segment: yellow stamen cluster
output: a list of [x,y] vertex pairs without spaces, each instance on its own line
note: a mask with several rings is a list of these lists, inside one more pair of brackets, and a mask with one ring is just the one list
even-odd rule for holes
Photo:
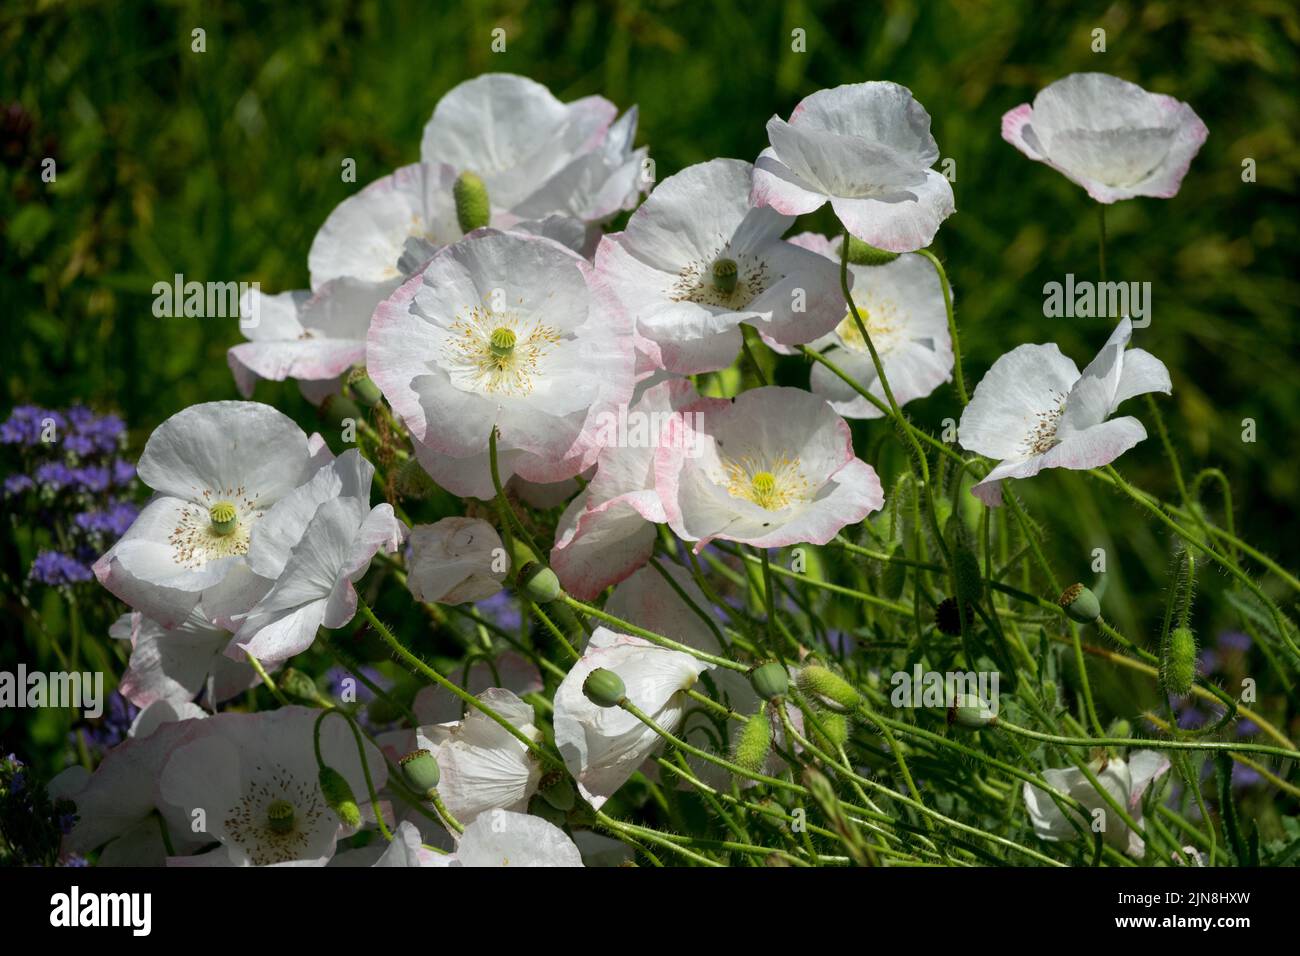
[[748,458],[724,463],[728,493],[734,497],[749,501],[769,511],[778,511],[796,503],[806,500],[809,494],[809,483],[801,472],[799,459],[783,458],[765,467]]
[[475,307],[452,323],[446,353],[453,379],[462,387],[481,394],[527,395],[533,391],[537,379],[542,373],[540,361],[560,340],[560,334],[549,326],[530,323],[515,312],[497,312],[487,307]]

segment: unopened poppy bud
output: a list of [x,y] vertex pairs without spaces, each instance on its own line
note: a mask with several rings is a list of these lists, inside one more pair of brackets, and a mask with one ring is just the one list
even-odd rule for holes
[[813,730],[814,739],[820,748],[835,752],[846,744],[849,738],[850,726],[847,716],[843,714],[829,711],[818,713]]
[[1128,720],[1120,718],[1113,721],[1110,725],[1107,731],[1107,736],[1114,738],[1130,738],[1132,733],[1132,728],[1131,724]]
[[977,695],[958,693],[948,710],[947,719],[949,726],[956,725],[970,729],[979,729],[996,723],[997,717],[991,711],[988,704]]
[[315,702],[319,696],[317,688],[311,677],[293,667],[288,667],[279,676],[279,686],[286,695],[300,701]]
[[1170,695],[1181,696],[1189,693],[1195,680],[1197,647],[1195,636],[1189,628],[1179,626],[1170,633],[1162,656],[1160,672],[1162,686]]
[[772,741],[771,724],[767,712],[767,706],[764,702],[755,714],[746,721],[734,744],[733,762],[749,772],[757,772],[766,762]]
[[341,394],[334,394],[327,397],[320,407],[320,412],[324,419],[334,424],[340,424],[346,419],[356,420],[362,417],[361,409],[355,402]]
[[624,682],[616,672],[603,668],[598,668],[590,672],[583,684],[583,692],[587,699],[597,706],[605,708],[616,707],[625,699],[626,693]]
[[833,710],[848,710],[853,708],[859,703],[859,695],[855,688],[841,677],[827,668],[817,665],[808,665],[801,670],[799,676],[799,687],[811,697]]
[[1099,602],[1096,596],[1092,591],[1081,584],[1076,583],[1068,587],[1061,595],[1058,602],[1069,618],[1079,623],[1090,624],[1096,621],[1100,617],[1101,611]]
[[561,592],[560,582],[553,570],[542,564],[530,561],[519,570],[519,585],[529,599],[538,604],[548,604],[557,599]]
[[906,582],[908,566],[900,561],[906,556],[902,545],[896,545],[891,553],[891,558],[882,575],[882,588],[884,596],[892,600],[896,600],[902,595]]
[[759,666],[750,672],[750,681],[757,695],[764,700],[772,700],[783,696],[787,693],[789,682],[788,673],[784,665],[774,661]]
[[326,802],[345,825],[356,828],[362,822],[359,808],[350,786],[342,774],[328,766],[322,766],[319,771],[318,781],[321,792]]
[[544,776],[539,785],[539,793],[550,806],[559,811],[566,812],[572,809],[575,804],[575,795],[573,787],[564,774],[557,771]]
[[482,179],[473,172],[465,171],[458,176],[453,186],[453,195],[458,223],[462,232],[467,233],[488,225],[490,221],[490,203],[487,189]]
[[357,365],[348,373],[347,384],[350,395],[358,402],[368,407],[373,407],[380,402],[382,395],[378,387],[369,376],[365,368]]
[[413,790],[422,795],[437,787],[440,780],[440,768],[434,755],[428,749],[418,749],[408,753],[399,760],[399,767],[406,782]]
[[899,254],[875,247],[853,236],[848,236],[848,259],[852,264],[871,266],[877,266],[887,264],[897,259]]

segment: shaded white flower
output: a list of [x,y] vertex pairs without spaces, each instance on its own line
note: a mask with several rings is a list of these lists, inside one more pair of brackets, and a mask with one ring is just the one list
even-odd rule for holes
[[580,660],[573,665],[555,693],[553,721],[556,744],[583,797],[598,810],[663,742],[657,733],[621,707],[600,707],[588,700],[583,691],[583,684],[590,672],[600,667],[614,672],[623,680],[628,700],[668,732],[673,732],[681,721],[688,698],[681,692],[695,685],[700,675],[714,667],[686,653],[662,648],[647,641],[600,627],[592,634]]
[[596,266],[636,321],[638,332],[656,345],[663,368],[685,375],[722,368],[732,363],[741,346],[740,323],[748,323],[786,346],[810,341],[832,330],[843,313],[843,299],[836,265],[780,239],[795,219],[770,209],[751,207],[748,200],[753,166],[740,160],[719,159],[692,166],[664,180],[630,218],[625,231],[604,237],[597,251]]
[[715,537],[769,548],[798,543],[825,544],[845,525],[856,523],[883,505],[883,493],[874,469],[855,457],[849,427],[822,398],[794,388],[764,387],[744,392],[732,400],[704,399],[686,408],[667,426],[668,440],[662,441],[655,460],[656,484],[670,527],[683,540],[696,542],[697,553]]
[[1150,93],[1135,84],[1105,73],[1077,73],[1066,76],[1039,91],[1034,100],[1009,111],[1002,118],[1002,137],[1030,158],[1050,166],[1080,186],[1096,201],[1107,204],[1139,196],[1170,198],[1176,195],[1190,164],[1208,135],[1208,130],[1190,106],[1169,96]]
[[[431,751],[440,766],[441,776],[438,791],[452,815],[464,825],[491,809],[525,810],[541,779],[540,764],[524,744],[481,710],[472,707],[463,720],[422,727],[417,731],[417,747]],[[540,741],[541,733],[534,724],[534,709],[510,691],[500,688],[491,688],[478,695],[484,703],[531,739]]]
[[409,430],[419,462],[438,483],[457,495],[487,499],[493,495],[487,448],[491,429],[497,428],[501,481],[517,475],[534,482],[557,482],[585,471],[598,451],[587,432],[589,416],[628,400],[633,389],[633,346],[629,323],[584,260],[550,240],[481,230],[439,251],[422,274],[409,281],[377,309],[368,338],[367,369]]
[[[205,864],[242,866],[279,864],[324,865],[334,853],[336,840],[348,831],[325,801],[318,784],[318,766],[313,745],[313,730],[319,711],[310,708],[289,707],[254,714],[224,713],[200,722],[201,731],[188,741],[176,747],[163,767],[159,784],[162,797],[187,819],[201,823],[200,831],[223,846],[199,859]],[[325,764],[341,774],[360,801],[365,801],[366,788],[355,738],[344,719],[327,719],[320,725],[320,751]],[[364,741],[367,764],[376,788],[387,780],[387,768],[377,748]]]
[[201,606],[197,606],[177,627],[168,629],[138,612],[125,613],[110,628],[110,637],[131,641],[132,648],[128,665],[119,682],[119,693],[142,709],[160,700],[183,705],[201,696],[210,708],[256,685],[260,679],[249,663],[231,659],[224,654],[231,637],[230,632],[210,624]]
[[[1079,768],[1043,770],[1043,778],[1052,788],[1075,799],[1089,811],[1090,817],[1084,818],[1072,807],[1069,812],[1086,833],[1093,831],[1094,818],[1101,820],[1106,843],[1134,857],[1142,857],[1145,851],[1143,840],[1124,823]],[[1128,813],[1139,826],[1143,825],[1142,798],[1149,785],[1169,769],[1170,763],[1164,755],[1152,750],[1141,750],[1130,754],[1128,760],[1113,758],[1093,761],[1089,767],[1102,786]],[[1022,793],[1036,836],[1047,841],[1069,840],[1078,836],[1078,830],[1046,792],[1026,782]],[[1093,811],[1103,811],[1104,816],[1097,818]]]
[[963,448],[1000,461],[971,491],[988,505],[1000,505],[1002,479],[1031,477],[1044,468],[1088,469],[1108,464],[1147,436],[1142,423],[1132,416],[1108,419],[1125,399],[1155,391],[1167,394],[1173,389],[1165,365],[1145,350],[1127,348],[1133,331],[1130,320],[1124,317],[1083,375],[1055,344],[1024,344],[999,358],[976,388],[960,420],[958,439]]
[[121,600],[168,628],[181,624],[200,601],[210,620],[220,621],[246,611],[263,593],[266,583],[249,569],[245,556],[254,530],[274,505],[308,480],[333,457],[318,435],[309,438],[291,419],[267,405],[241,402],[213,402],[189,407],[168,419],[153,432],[138,462],[138,477],[156,493],[126,533],[93,567],[98,580]]
[[914,251],[930,245],[942,221],[955,210],[950,181],[931,167],[939,158],[939,150],[930,130],[930,116],[908,89],[892,82],[867,82],[818,91],[803,99],[792,112],[788,123],[774,115],[766,125],[771,145],[761,153],[755,164],[752,199],[755,206],[769,206],[791,217],[813,212],[829,200],[838,218],[851,234],[875,247],[894,252]]
[[500,536],[492,526],[482,519],[461,517],[446,517],[430,525],[417,525],[412,529],[409,545],[407,583],[412,596],[420,602],[456,604],[477,601],[490,597],[501,589],[508,565]]
[[578,848],[564,831],[540,817],[504,810],[494,810],[482,815],[467,827],[459,839],[456,851],[451,857],[441,857],[436,865],[469,867],[580,867],[584,865]]

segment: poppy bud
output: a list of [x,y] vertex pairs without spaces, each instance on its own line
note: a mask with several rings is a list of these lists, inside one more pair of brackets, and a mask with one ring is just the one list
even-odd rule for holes
[[848,741],[850,730],[849,720],[846,715],[834,712],[825,711],[816,715],[817,722],[813,726],[813,735],[814,741],[820,748],[829,750],[833,752],[844,746]]
[[1090,624],[1096,621],[1100,617],[1101,611],[1099,601],[1093,592],[1081,584],[1076,583],[1066,588],[1060,597],[1058,602],[1069,618],[1079,623]]
[[750,681],[757,695],[764,700],[771,700],[784,696],[788,690],[788,673],[784,665],[774,661],[761,665],[750,672]]
[[372,407],[378,404],[382,398],[382,394],[377,386],[369,376],[365,368],[361,366],[355,366],[349,372],[346,380],[348,391],[353,399],[365,406]]
[[854,264],[869,266],[878,266],[890,263],[898,258],[899,254],[874,247],[854,236],[848,236],[848,261]]
[[531,601],[538,604],[548,604],[556,600],[561,592],[561,585],[554,571],[542,564],[535,562],[528,562],[520,570],[518,577],[520,587]]
[[957,693],[947,712],[947,722],[949,726],[956,725],[969,729],[977,729],[997,723],[997,717],[991,711],[988,705],[980,696]]
[[732,761],[749,772],[757,772],[766,761],[772,742],[771,724],[767,712],[767,706],[764,702],[755,714],[747,720],[735,742]]
[[905,553],[902,545],[896,545],[891,553],[891,560],[887,565],[882,575],[882,588],[884,595],[891,600],[897,600],[903,592],[906,582],[908,567],[898,559],[905,557]]
[[626,693],[624,682],[615,672],[601,667],[590,672],[583,684],[583,691],[588,700],[602,708],[617,707],[625,699]]
[[563,773],[557,771],[544,776],[539,785],[539,793],[549,805],[555,809],[564,813],[572,809],[575,804],[575,795],[573,787]]
[[1189,693],[1196,677],[1196,662],[1197,648],[1195,636],[1189,628],[1179,626],[1170,633],[1162,655],[1160,673],[1162,686],[1172,696],[1181,696]]
[[490,203],[487,189],[482,179],[473,172],[465,171],[458,176],[453,186],[453,194],[458,224],[462,232],[467,233],[488,225],[490,221]]
[[328,766],[321,766],[319,772],[318,781],[321,792],[326,802],[345,825],[355,828],[361,824],[361,814],[355,798],[348,782],[339,772]]
[[311,677],[293,667],[288,667],[279,676],[279,686],[286,695],[299,701],[315,702],[319,696],[317,688]]
[[799,684],[802,690],[818,702],[831,709],[842,711],[854,708],[859,703],[859,694],[854,687],[837,674],[827,668],[817,665],[803,667],[799,675]]
[[428,749],[418,749],[407,754],[399,760],[399,767],[406,782],[416,793],[425,794],[437,787],[440,780],[440,768],[434,755]]

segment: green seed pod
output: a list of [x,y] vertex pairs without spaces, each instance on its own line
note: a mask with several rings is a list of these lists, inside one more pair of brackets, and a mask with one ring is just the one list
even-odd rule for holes
[[356,366],[350,370],[346,379],[348,391],[351,397],[361,404],[367,407],[373,407],[381,401],[382,395],[378,387],[370,378],[365,368],[361,366]]
[[897,259],[899,254],[874,247],[854,236],[848,236],[848,259],[852,264],[871,266],[878,266],[887,264]]
[[771,723],[767,713],[767,704],[760,704],[759,710],[746,721],[735,741],[733,752],[733,762],[751,772],[756,772],[765,764],[772,742]]
[[322,766],[319,771],[318,781],[321,792],[326,802],[345,825],[355,828],[361,824],[361,813],[350,786],[342,774],[328,766]]
[[724,295],[730,295],[736,289],[738,278],[738,267],[734,259],[726,258],[719,258],[712,264],[712,282],[716,290]]
[[219,501],[210,506],[209,513],[211,529],[217,536],[224,536],[233,532],[238,527],[238,512],[230,501]]
[[856,689],[836,673],[819,665],[810,665],[804,667],[799,674],[798,680],[801,690],[816,701],[833,710],[843,711],[855,708],[859,701],[859,695]]
[[773,661],[761,665],[750,672],[750,681],[755,691],[762,700],[771,700],[782,697],[787,693],[789,684],[788,673],[785,667],[778,662]]
[[294,828],[296,815],[294,805],[284,799],[275,799],[267,806],[267,823],[272,832],[279,834],[286,834],[292,832]]
[[831,711],[821,711],[816,716],[819,726],[813,725],[813,734],[814,742],[822,749],[834,753],[846,744],[849,738],[850,730],[850,724],[847,715]]
[[1081,584],[1076,583],[1066,588],[1060,597],[1058,603],[1065,611],[1069,618],[1079,623],[1090,624],[1096,621],[1100,617],[1101,611],[1099,602],[1096,596],[1092,591]]
[[548,566],[535,562],[528,562],[519,571],[519,586],[530,600],[538,604],[548,604],[557,599],[561,592],[561,586],[557,576]]
[[453,195],[458,223],[462,232],[467,233],[490,224],[491,215],[488,191],[482,179],[473,172],[464,171],[458,177],[453,186]]
[[1197,646],[1195,636],[1189,628],[1180,627],[1173,630],[1169,635],[1162,655],[1160,673],[1162,686],[1172,696],[1183,696],[1190,692],[1195,680],[1197,666],[1196,662]]
[[350,399],[341,394],[335,394],[327,397],[320,407],[320,413],[325,420],[336,425],[340,424],[346,419],[356,420],[362,417],[362,412],[359,406]]
[[399,767],[406,782],[416,793],[425,794],[437,787],[440,780],[440,768],[434,755],[428,749],[417,749],[400,758]]
[[997,719],[985,701],[977,695],[971,695],[959,693],[947,711],[947,722],[949,726],[955,725],[969,729],[977,729],[995,724]]
[[564,828],[568,822],[568,816],[566,811],[556,807],[546,799],[542,793],[533,794],[529,804],[528,811],[531,815],[540,817],[558,828]]
[[619,706],[626,696],[625,685],[619,675],[609,669],[597,668],[590,672],[583,684],[583,691],[588,700],[600,707],[606,708]]

